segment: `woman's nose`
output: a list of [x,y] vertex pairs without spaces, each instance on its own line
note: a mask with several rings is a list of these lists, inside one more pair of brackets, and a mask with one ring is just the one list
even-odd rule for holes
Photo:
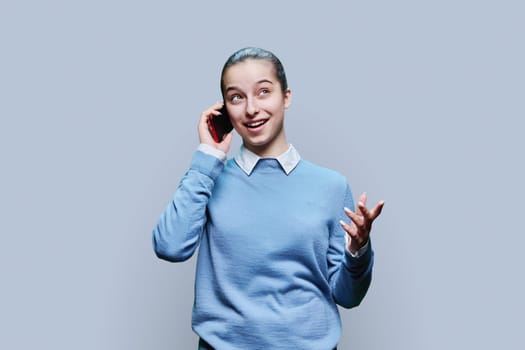
[[249,98],[247,99],[246,114],[251,117],[252,117],[256,116],[259,112],[259,107],[256,100],[253,98]]

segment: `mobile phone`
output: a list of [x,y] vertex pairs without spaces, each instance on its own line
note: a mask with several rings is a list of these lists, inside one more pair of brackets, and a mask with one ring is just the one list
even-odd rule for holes
[[233,127],[226,109],[226,105],[222,105],[224,106],[218,111],[222,114],[215,116],[213,116],[210,121],[210,131],[215,142],[220,143],[223,139],[225,135],[232,131]]

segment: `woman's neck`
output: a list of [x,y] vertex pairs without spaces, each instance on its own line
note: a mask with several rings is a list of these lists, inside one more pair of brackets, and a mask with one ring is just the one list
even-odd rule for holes
[[270,145],[265,145],[261,146],[251,145],[243,142],[243,146],[255,154],[262,158],[275,158],[279,156],[288,150],[289,145],[285,138],[283,141]]

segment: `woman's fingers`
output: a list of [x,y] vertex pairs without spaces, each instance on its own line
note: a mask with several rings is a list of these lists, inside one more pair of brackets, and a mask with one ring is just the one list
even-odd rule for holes
[[376,219],[380,214],[384,205],[384,201],[382,200],[370,211],[369,216],[372,221]]
[[367,193],[365,192],[364,192],[359,196],[358,200],[358,204],[360,202],[364,204],[366,206],[367,197]]
[[224,153],[228,153],[233,137],[233,133],[231,132],[227,134],[226,134],[223,139],[219,144],[216,144],[218,149],[224,152]]
[[365,217],[356,213],[345,207],[344,210],[345,214],[349,217],[352,223],[356,225],[360,230],[364,229],[365,221]]
[[[216,103],[201,113],[201,115],[198,126],[198,131],[199,139],[200,143],[208,144],[209,145],[218,148],[222,150],[226,149],[225,154],[229,148],[229,142],[227,147],[217,147],[218,144],[216,143],[211,134],[210,127],[210,121],[213,117],[222,114],[218,111],[222,108],[223,104],[222,102],[216,102]],[[223,144],[224,140],[220,143]]]
[[347,249],[352,253],[354,253],[360,249],[369,238],[361,236],[357,227],[353,222],[349,225],[341,219],[340,223],[343,229],[346,233],[345,240]]
[[344,230],[354,239],[366,241],[370,233],[372,224],[373,222],[380,214],[384,205],[384,201],[380,201],[371,211],[366,206],[366,193],[363,193],[359,198],[356,212],[351,211],[349,208],[344,208],[345,213],[351,221],[351,226],[343,221],[340,222]]
[[356,237],[357,233],[357,228],[353,223],[349,224],[342,220],[341,219],[340,224],[346,233],[353,239],[358,238]]

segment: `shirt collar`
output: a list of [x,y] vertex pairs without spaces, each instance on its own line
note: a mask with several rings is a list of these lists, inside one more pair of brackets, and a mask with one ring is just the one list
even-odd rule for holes
[[[242,145],[239,152],[234,158],[239,167],[248,175],[251,174],[257,163],[262,158],[257,155],[243,146]],[[299,154],[295,148],[290,144],[288,149],[283,153],[275,158],[283,169],[287,175],[296,167],[299,162],[301,158]]]

